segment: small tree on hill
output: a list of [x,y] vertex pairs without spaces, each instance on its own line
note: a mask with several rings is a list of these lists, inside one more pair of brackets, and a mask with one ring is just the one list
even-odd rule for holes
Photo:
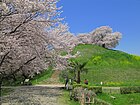
[[114,32],[111,30],[113,29],[107,26],[103,26],[98,28],[97,28],[92,32],[90,34],[93,45],[94,44],[101,46],[105,48],[113,48],[117,46],[119,42],[119,41],[121,38],[121,33],[119,32]]
[[74,78],[79,85],[81,81],[81,74],[82,72],[86,72],[87,74],[88,70],[85,66],[86,66],[87,62],[81,63],[80,63],[77,61],[71,61],[69,65],[71,71],[74,72]]

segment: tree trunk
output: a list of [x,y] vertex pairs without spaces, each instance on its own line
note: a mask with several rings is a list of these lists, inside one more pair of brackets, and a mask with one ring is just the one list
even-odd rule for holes
[[105,44],[103,44],[102,47],[105,48]]
[[24,79],[23,79],[22,83],[23,82],[24,84],[25,80],[29,77],[25,75],[25,73],[22,74],[22,75]]
[[77,82],[76,77],[76,70],[74,70],[74,81]]
[[13,80],[16,81],[17,81],[15,74],[11,75],[13,76]]
[[78,70],[77,75],[77,82],[79,85],[81,80],[80,77],[80,70]]

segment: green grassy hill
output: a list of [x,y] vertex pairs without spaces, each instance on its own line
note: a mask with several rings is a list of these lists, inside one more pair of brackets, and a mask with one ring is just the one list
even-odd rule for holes
[[73,54],[77,52],[78,51],[80,52],[80,56],[75,59],[79,62],[88,62],[86,66],[89,69],[87,74],[83,73],[81,74],[82,80],[83,82],[85,78],[89,80],[89,84],[92,85],[99,85],[101,81],[102,81],[104,85],[113,86],[120,86],[118,85],[125,86],[139,86],[140,84],[140,56],[131,55],[121,51],[113,50],[106,49],[98,46],[92,45],[77,45],[73,51]]

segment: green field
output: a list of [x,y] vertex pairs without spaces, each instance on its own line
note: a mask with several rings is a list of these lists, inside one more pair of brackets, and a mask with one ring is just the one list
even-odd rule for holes
[[100,85],[101,80],[105,86],[140,86],[140,56],[131,55],[121,51],[106,49],[98,46],[92,45],[80,45],[76,46],[72,53],[75,54],[77,51],[80,52],[80,56],[74,59],[77,60],[79,62],[88,62],[86,66],[88,69],[88,73],[83,73],[81,74],[82,80],[81,82],[83,82],[85,78],[88,79],[90,85]]
[[[113,94],[115,95],[101,94],[97,95],[97,98],[99,98],[107,102],[112,104],[113,105],[136,105],[140,104],[140,93],[134,93],[132,94]],[[109,96],[113,96],[116,98],[114,99]]]

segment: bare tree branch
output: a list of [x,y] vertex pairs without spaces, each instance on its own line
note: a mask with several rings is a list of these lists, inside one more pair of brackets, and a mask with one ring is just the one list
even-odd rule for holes
[[7,52],[2,58],[2,60],[0,62],[0,67],[1,67],[6,57],[10,52]]

